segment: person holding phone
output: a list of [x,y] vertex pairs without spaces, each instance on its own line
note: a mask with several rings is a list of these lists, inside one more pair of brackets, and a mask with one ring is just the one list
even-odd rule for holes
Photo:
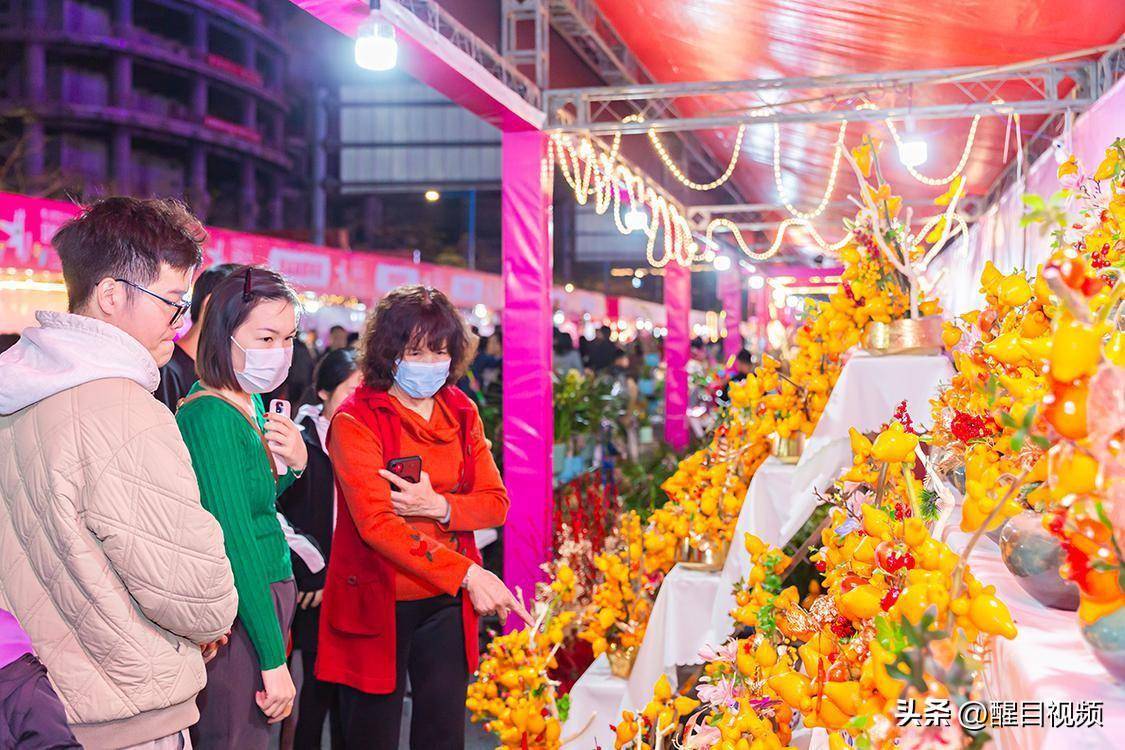
[[478,664],[477,614],[496,612],[504,619],[511,612],[531,623],[527,611],[498,578],[482,568],[472,531],[502,525],[510,502],[488,445],[475,404],[454,385],[465,370],[470,349],[467,328],[454,307],[440,291],[420,286],[404,286],[390,292],[369,316],[359,348],[363,384],[336,410],[327,441],[339,488],[337,519],[323,597],[316,674],[319,679],[339,684],[339,708],[345,747],[397,750],[407,675],[412,689],[411,749],[458,750],[464,747],[464,702],[468,678]]
[[238,613],[228,642],[207,665],[208,682],[198,701],[200,720],[191,732],[194,745],[204,748],[236,747],[242,750],[265,750],[269,742],[269,726],[290,714],[296,692],[286,662],[286,638],[296,605],[296,589],[286,539],[275,511],[277,498],[307,466],[307,449],[295,424],[285,414],[266,413],[260,394],[273,390],[287,377],[297,327],[298,299],[281,275],[261,267],[247,267],[233,272],[213,289],[202,324],[196,362],[199,378],[175,415],[199,483],[202,504],[221,525],[238,595]]
[[[340,405],[361,383],[354,350],[344,348],[329,351],[317,364],[312,380],[319,403],[302,405],[297,413],[296,423],[301,427],[309,458],[306,472],[279,498],[279,509],[299,534],[314,541],[322,560],[329,557],[336,513],[335,479],[327,447],[327,434],[331,420]],[[341,747],[335,685],[315,679],[314,672],[325,571],[322,561],[317,571],[315,561],[290,539],[291,559],[298,589],[298,604],[292,628],[294,656],[299,652],[302,678],[298,693],[296,719],[292,746],[300,750],[320,749],[325,718],[329,716],[333,748]]]

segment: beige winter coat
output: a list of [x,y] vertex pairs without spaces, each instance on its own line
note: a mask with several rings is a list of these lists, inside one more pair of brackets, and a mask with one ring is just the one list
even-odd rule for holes
[[155,362],[144,347],[119,329],[87,317],[40,312],[41,327],[28,329],[19,343],[0,357],[0,607],[11,611],[27,631],[60,696],[76,736],[88,748],[118,748],[166,736],[197,722],[195,699],[207,680],[199,646],[227,633],[236,614],[237,598],[219,524],[202,508],[189,456],[170,411],[151,395],[158,378]]

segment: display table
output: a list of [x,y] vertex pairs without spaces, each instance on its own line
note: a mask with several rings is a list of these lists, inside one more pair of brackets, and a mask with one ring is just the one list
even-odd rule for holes
[[[640,647],[620,705],[620,710],[639,710],[651,700],[653,687],[661,674],[666,674],[676,685],[676,666],[703,663],[697,653],[704,645],[710,629],[709,617],[719,585],[719,572],[708,573],[687,569],[677,564],[664,579],[653,607],[643,641]],[[614,717],[614,724],[620,714],[619,710]]]
[[898,405],[905,400],[912,418],[921,426],[928,426],[931,399],[937,397],[939,385],[952,379],[953,369],[948,359],[941,355],[901,355],[873,356],[857,350],[846,363],[812,435],[808,440],[792,480],[794,504],[775,544],[785,544],[799,530],[817,505],[816,492],[824,490],[835,482],[844,468],[851,463],[849,429],[854,427],[862,432],[874,432],[891,419]]
[[748,530],[772,545],[783,546],[805,522],[817,504],[815,492],[831,485],[851,461],[849,427],[874,432],[890,419],[899,403],[906,399],[914,420],[922,422],[941,382],[952,379],[951,363],[943,356],[870,356],[859,352],[849,359],[797,466],[785,465],[771,458],[762,464],[751,481],[724,569],[717,573],[704,573],[675,566],[661,585],[631,676],[627,682],[611,677],[606,659],[599,659],[572,689],[571,718],[564,728],[564,739],[585,727],[593,711],[599,712],[577,741],[567,745],[574,748],[593,747],[587,738],[608,736],[608,724],[616,724],[622,710],[640,710],[651,699],[653,686],[662,673],[675,682],[676,666],[702,663],[698,651],[708,643],[720,644],[733,630],[728,613],[732,605],[731,586],[749,570],[742,538]]
[[781,531],[794,507],[791,486],[796,466],[782,463],[772,456],[762,463],[752,478],[733,535],[730,550],[720,577],[711,616],[711,626],[705,640],[710,643],[719,644],[726,640],[735,628],[729,613],[734,606],[733,586],[749,572],[749,557],[743,541],[746,533],[752,533],[769,544],[778,544]]
[[567,748],[578,750],[597,747],[611,747],[614,733],[608,726],[616,724],[620,717],[619,707],[626,688],[626,680],[612,675],[607,657],[603,655],[596,659],[573,686],[569,694],[571,702],[568,719],[564,725],[561,736]]
[[[1081,636],[1076,613],[1047,608],[1026,594],[1004,565],[997,545],[983,536],[969,556],[969,567],[982,583],[996,585],[996,596],[1008,605],[1019,632],[1014,640],[995,638],[992,656],[984,672],[985,701],[1043,702],[1046,727],[1005,727],[992,730],[997,750],[1068,750],[1119,747],[1125,744],[1125,687],[1116,684],[1096,659]],[[1083,701],[1103,702],[1103,727],[1051,727],[1047,717],[1047,704],[1064,702],[1076,704]],[[970,536],[956,529],[948,535],[948,544],[958,552],[964,549]]]

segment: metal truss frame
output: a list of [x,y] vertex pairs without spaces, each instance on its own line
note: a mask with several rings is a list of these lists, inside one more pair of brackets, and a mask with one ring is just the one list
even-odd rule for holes
[[507,87],[537,109],[542,109],[544,100],[542,87],[519,70],[518,64],[506,58],[489,44],[477,36],[434,0],[394,0],[395,4],[413,15],[464,52]]
[[[782,203],[733,203],[723,204],[692,205],[686,208],[685,215],[692,227],[698,231],[704,231],[716,215],[720,215],[731,220],[737,229],[745,231],[761,231],[777,228],[781,222],[771,218],[779,215],[788,216],[787,210]],[[856,205],[849,201],[830,201],[825,207],[827,211],[841,211],[848,215],[854,213]],[[932,200],[904,200],[903,206],[932,206]],[[824,219],[836,220],[840,214],[826,213]],[[717,227],[716,232],[729,232],[729,227]],[[742,221],[734,220],[741,215]]]
[[[655,79],[641,61],[636,58],[594,0],[543,0],[550,5],[550,26],[563,38],[577,55],[603,80],[612,85],[631,86],[641,84],[651,84]],[[698,164],[709,177],[715,176],[719,170],[713,157],[709,155],[695,137],[679,134],[677,138],[682,147],[684,156]],[[727,182],[721,187],[733,200],[742,200],[742,196],[733,183]],[[673,104],[662,108],[666,117],[679,117],[680,113]],[[640,108],[630,101],[625,108],[640,114]]]
[[[1090,105],[1114,78],[1117,70],[1100,60],[1085,61],[1050,59],[1004,66],[972,67],[829,76],[634,85],[550,90],[544,95],[549,129],[596,134],[662,132],[726,128],[749,124],[808,122],[871,121],[911,117],[917,119],[961,118],[981,114],[1049,114],[1067,109],[1078,109]],[[708,114],[688,117],[668,117],[668,108],[683,98],[707,102]],[[998,100],[1002,86],[1020,81],[1032,97],[1008,102]],[[645,122],[621,123],[613,111],[626,102],[634,104],[645,118]],[[914,100],[931,101],[939,91],[943,99],[957,93],[960,101],[915,106]],[[1064,95],[1060,90],[1065,81],[1074,84]],[[1117,45],[1085,51],[1093,55]],[[855,108],[865,102],[870,108]]]
[[[534,69],[534,80],[539,89],[546,89],[549,84],[549,56],[550,10],[547,0],[502,0],[501,5],[502,18],[501,31],[501,55],[517,67]],[[526,26],[531,26],[531,34],[519,33]]]
[[[506,86],[534,107],[543,109],[545,102],[544,92],[549,78],[549,41],[551,28],[555,29],[593,70],[606,81],[634,84],[652,81],[651,75],[633,55],[593,0],[502,0],[501,51],[497,50],[477,36],[434,0],[393,0],[402,10],[413,15],[471,57]],[[695,140],[685,136],[680,138],[686,155],[702,166],[709,174],[716,171],[715,163]],[[742,198],[729,182],[724,188],[735,200]],[[667,117],[679,116],[673,106],[662,108]],[[533,70],[534,79],[525,72],[528,68]],[[532,33],[525,33],[530,25]]]
[[[1031,164],[1053,145],[1057,137],[1066,127],[1066,118],[1076,115],[1076,111],[1069,109],[1052,113],[1027,140],[1023,148],[1022,157],[1023,164]],[[1125,47],[1115,46],[1097,60],[1092,72],[1096,79],[1095,89],[1100,93],[1108,90],[1121,76],[1125,75]],[[997,203],[1004,191],[1017,181],[1020,171],[1019,167],[1021,159],[1017,156],[997,177],[979,204],[985,209]]]

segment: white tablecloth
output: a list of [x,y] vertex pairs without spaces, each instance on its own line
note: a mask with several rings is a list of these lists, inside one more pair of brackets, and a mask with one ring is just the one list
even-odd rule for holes
[[769,544],[777,544],[783,527],[795,506],[792,500],[791,482],[796,469],[795,465],[785,464],[772,457],[762,463],[752,478],[736,526],[728,556],[720,576],[711,616],[711,626],[706,641],[716,645],[722,643],[733,631],[734,625],[728,613],[734,606],[733,585],[748,574],[750,564],[743,540],[747,532],[754,534]]
[[792,480],[794,508],[782,528],[777,544],[786,543],[797,532],[816,506],[815,490],[822,491],[834,483],[843,469],[851,463],[849,429],[853,427],[863,432],[876,431],[891,418],[899,403],[906,399],[910,416],[920,428],[930,426],[930,399],[936,397],[939,385],[950,381],[953,375],[952,366],[946,357],[938,355],[913,355],[871,356],[861,351],[852,355],[844,367],[812,435],[808,440]]
[[604,748],[612,747],[614,734],[608,726],[617,724],[620,717],[619,707],[625,691],[626,681],[612,675],[607,657],[603,655],[594,661],[573,686],[569,694],[571,700],[570,711],[562,732],[568,750],[589,750],[599,745]]
[[650,617],[643,642],[639,650],[620,705],[621,710],[636,710],[644,707],[652,697],[652,688],[662,673],[676,684],[676,666],[702,663],[698,654],[706,639],[710,628],[710,615],[718,587],[719,573],[704,573],[676,565],[663,581]]

